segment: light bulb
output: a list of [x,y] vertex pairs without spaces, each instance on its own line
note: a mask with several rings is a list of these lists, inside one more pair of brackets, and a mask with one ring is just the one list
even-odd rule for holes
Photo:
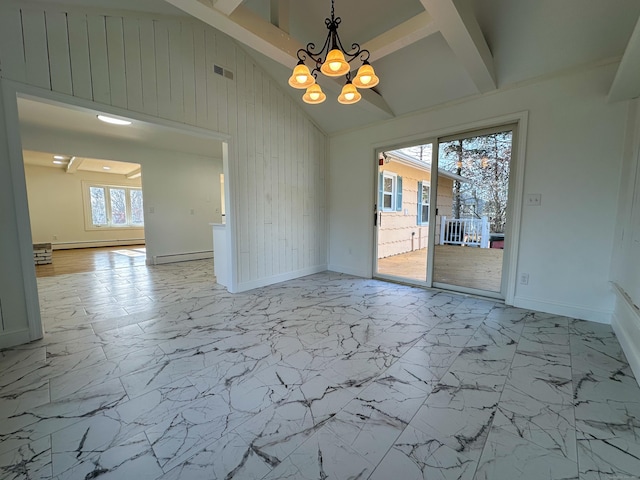
[[353,92],[349,92],[345,94],[345,98],[350,101],[354,99],[355,98],[355,94]]
[[320,97],[320,93],[318,92],[311,92],[309,95],[310,99],[314,101],[318,100]]
[[365,76],[361,76],[360,79],[361,83],[366,85],[367,84],[371,82],[372,77],[369,75],[363,75]]
[[307,80],[308,77],[305,75],[297,75],[296,77],[296,81],[300,84],[304,84]]
[[329,68],[334,72],[335,72],[339,71],[342,65],[340,62],[330,62],[329,64]]

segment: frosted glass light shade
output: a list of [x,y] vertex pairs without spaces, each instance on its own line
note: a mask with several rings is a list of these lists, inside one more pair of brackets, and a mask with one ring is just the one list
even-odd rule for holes
[[305,89],[314,84],[315,80],[311,74],[307,66],[303,63],[299,63],[295,67],[291,76],[288,82],[291,87],[299,89]]
[[377,77],[373,68],[369,63],[364,63],[359,69],[356,76],[353,81],[354,85],[359,88],[370,88],[376,86],[379,82],[379,78]]
[[345,60],[343,53],[337,49],[333,49],[328,53],[325,61],[321,67],[321,72],[326,75],[331,77],[335,77],[344,75],[349,72],[350,68],[348,63]]
[[317,83],[307,88],[306,92],[303,96],[303,101],[309,104],[318,104],[323,102],[326,100],[326,96],[319,85]]
[[351,82],[347,82],[344,86],[338,100],[342,104],[354,104],[358,102],[361,98],[361,94],[357,90],[357,89]]

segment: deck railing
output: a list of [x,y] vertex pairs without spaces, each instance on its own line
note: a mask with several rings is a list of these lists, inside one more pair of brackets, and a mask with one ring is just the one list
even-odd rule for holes
[[440,225],[440,244],[475,246],[482,248],[489,248],[489,226],[487,216],[480,219],[460,219],[448,218],[442,215]]

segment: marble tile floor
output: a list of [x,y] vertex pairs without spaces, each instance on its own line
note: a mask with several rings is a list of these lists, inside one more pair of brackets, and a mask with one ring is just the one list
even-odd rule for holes
[[363,479],[518,479],[640,479],[640,389],[610,326],[517,309],[492,301],[325,272],[234,296],[212,282],[211,262],[199,261],[151,267],[143,266],[38,279],[46,337],[41,341],[0,352],[0,477],[4,479]]

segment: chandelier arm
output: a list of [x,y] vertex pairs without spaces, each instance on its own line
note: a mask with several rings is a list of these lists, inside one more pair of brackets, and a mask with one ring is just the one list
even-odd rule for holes
[[370,52],[366,49],[361,49],[361,50],[359,54],[360,60],[361,61],[364,63],[367,62],[367,64],[370,57]]
[[343,45],[340,38],[336,33],[335,38],[335,42],[336,46],[340,49],[345,56],[345,60],[350,63],[357,58],[365,53],[366,57],[363,61],[369,59],[370,55],[369,51],[365,49],[362,49],[358,43],[353,43],[349,51],[346,50]]
[[331,32],[329,32],[321,49],[315,51],[315,43],[308,43],[306,48],[299,49],[297,55],[299,60],[303,61],[309,58],[317,65],[323,63],[323,59],[322,56],[329,51],[328,47],[331,41]]

